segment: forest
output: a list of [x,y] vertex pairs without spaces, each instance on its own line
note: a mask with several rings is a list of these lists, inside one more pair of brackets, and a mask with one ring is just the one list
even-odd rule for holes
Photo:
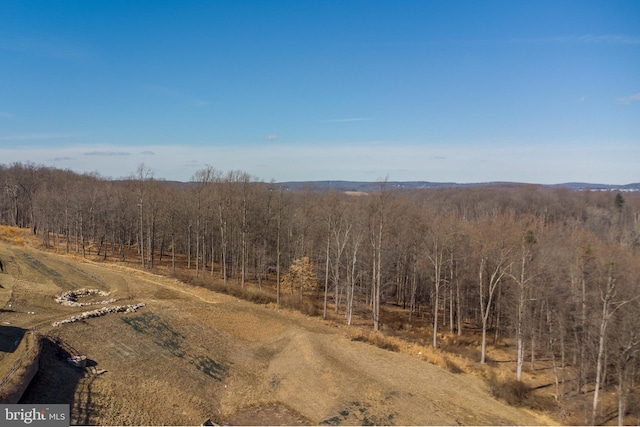
[[[616,394],[618,425],[623,425],[626,415],[637,409],[639,399],[640,307],[640,194],[551,188],[532,184],[456,188],[394,189],[383,181],[370,193],[291,189],[274,182],[263,182],[242,171],[223,172],[210,166],[197,171],[187,184],[158,179],[143,163],[128,178],[119,180],[27,163],[0,165],[0,224],[29,228],[49,250],[116,261],[135,260],[140,267],[152,270],[163,267],[174,275],[181,264],[196,278],[215,277],[228,286],[253,286],[273,294],[277,305],[284,297],[314,304],[320,316],[339,314],[349,325],[358,316],[366,316],[375,331],[383,329],[385,305],[405,309],[408,323],[419,316],[430,318],[429,344],[438,348],[443,332],[462,336],[471,325],[481,336],[480,363],[487,363],[487,348],[500,336],[512,341],[517,381],[521,381],[526,361],[546,357],[553,365],[556,400],[570,393],[585,396],[585,423],[601,423],[599,408],[605,389]],[[567,366],[574,367],[575,377],[565,377]]]

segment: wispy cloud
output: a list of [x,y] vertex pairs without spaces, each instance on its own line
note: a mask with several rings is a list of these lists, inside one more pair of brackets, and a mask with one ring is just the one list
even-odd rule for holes
[[148,150],[140,152],[141,155],[155,155],[155,152]]
[[600,35],[596,36],[590,35],[584,35],[577,38],[576,42],[583,43],[610,44],[640,45],[640,36],[634,36],[615,34],[611,34],[609,35]]
[[0,136],[0,141],[22,141],[41,140],[54,139],[69,138],[73,138],[80,137],[86,134],[72,133],[23,133],[21,134],[17,134]]
[[276,140],[279,137],[275,134],[271,134],[266,136],[266,139],[270,141]]
[[323,123],[337,123],[352,122],[369,121],[376,120],[373,118],[345,118],[341,119],[332,119],[320,121]]
[[623,45],[640,45],[640,36],[636,36],[619,34],[606,34],[600,35],[584,34],[586,35],[574,36],[576,35],[564,36],[536,37],[530,38],[518,38],[510,39],[509,42],[514,43],[547,43],[570,44],[590,44]]
[[73,158],[71,157],[66,156],[64,157],[56,157],[49,160],[55,162],[62,161],[66,161],[73,160]]
[[640,101],[640,93],[638,93],[633,95],[620,98],[617,101],[618,104],[629,104]]
[[128,156],[132,154],[129,152],[104,151],[93,151],[91,152],[84,152],[83,155],[88,156]]
[[13,120],[17,117],[13,114],[8,112],[2,111],[0,111],[0,119],[9,120]]
[[93,53],[85,47],[74,42],[53,38],[49,36],[45,38],[36,36],[24,37],[8,36],[4,35],[0,40],[0,50],[25,53],[41,56],[65,59],[70,59],[85,58],[93,56]]
[[200,108],[209,105],[210,102],[194,96],[187,94],[181,90],[169,87],[147,85],[140,87],[145,91],[149,93],[162,96],[162,97],[171,99],[183,106]]

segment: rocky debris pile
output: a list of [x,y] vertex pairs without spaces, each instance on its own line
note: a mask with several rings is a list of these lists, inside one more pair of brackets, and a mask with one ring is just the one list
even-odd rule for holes
[[96,295],[101,296],[110,296],[111,292],[107,292],[96,289],[81,289],[73,291],[68,291],[54,299],[60,304],[68,306],[77,307],[95,305],[104,305],[112,303],[117,300],[114,298],[107,300],[96,302],[85,302],[87,303],[78,302],[78,298]]
[[72,323],[84,320],[91,318],[100,317],[112,313],[127,313],[136,312],[140,308],[145,307],[146,303],[139,303],[137,304],[128,305],[124,306],[120,305],[116,306],[104,307],[95,310],[84,312],[78,315],[72,316],[71,318],[60,321],[54,322],[52,325],[55,327],[60,326],[64,324]]
[[85,368],[87,365],[87,357],[83,355],[80,355],[76,356],[67,358],[67,362],[69,363],[75,367],[81,368]]

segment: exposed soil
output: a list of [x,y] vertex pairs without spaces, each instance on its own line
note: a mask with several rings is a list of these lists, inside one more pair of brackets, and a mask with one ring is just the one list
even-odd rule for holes
[[[9,274],[0,275],[0,327],[11,326],[26,329],[34,327],[52,337],[45,349],[41,370],[23,398],[23,402],[71,403],[73,424],[127,425],[198,425],[208,418],[219,424],[248,425],[537,425],[549,423],[548,419],[493,399],[483,381],[470,375],[452,373],[411,356],[350,340],[341,328],[301,314],[250,303],[160,276],[113,264],[97,264],[0,242],[0,256]],[[121,304],[147,304],[135,313],[115,313],[53,328],[52,323],[94,308],[62,306],[53,300],[64,292],[84,288],[106,291]],[[70,350],[88,356],[90,367],[82,371],[65,362]]]

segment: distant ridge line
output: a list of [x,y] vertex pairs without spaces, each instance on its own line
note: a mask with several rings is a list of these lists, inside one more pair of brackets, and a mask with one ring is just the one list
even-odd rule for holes
[[[536,186],[550,188],[566,188],[572,190],[619,191],[640,191],[640,183],[634,183],[621,185],[592,183],[574,182],[555,184],[542,184],[502,181],[498,181],[474,183],[438,182],[422,181],[386,181],[386,187],[394,189],[417,189],[440,188],[461,188],[484,187],[509,187]],[[333,180],[321,180],[317,181],[292,181],[278,182],[277,185],[292,190],[301,190],[307,188],[319,191],[327,191],[331,190],[368,192],[378,190],[382,184],[381,182],[357,181]]]

